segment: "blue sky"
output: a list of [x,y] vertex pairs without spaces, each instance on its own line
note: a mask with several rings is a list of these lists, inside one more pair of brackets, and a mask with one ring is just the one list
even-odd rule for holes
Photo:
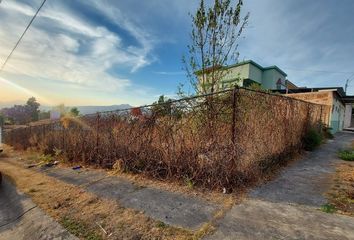
[[[147,1],[131,0],[122,1],[104,0],[48,0],[6,67],[0,75],[0,102],[13,103],[23,101],[31,96],[36,96],[43,105],[55,105],[61,103],[68,105],[106,105],[126,103],[137,105],[153,102],[160,95],[174,96],[179,83],[187,83],[181,60],[189,40],[190,22],[188,12],[193,12],[199,1],[187,0],[151,0]],[[240,60],[251,59],[264,66],[277,65],[287,73],[289,80],[300,86],[314,87],[331,86],[344,86],[345,80],[354,73],[353,55],[354,51],[354,1],[350,0],[295,0],[245,0],[244,13],[251,12],[249,24],[243,35],[239,45]],[[3,0],[0,4],[0,63],[4,61],[42,0]],[[349,88],[348,94],[354,94],[354,74],[353,81]]]

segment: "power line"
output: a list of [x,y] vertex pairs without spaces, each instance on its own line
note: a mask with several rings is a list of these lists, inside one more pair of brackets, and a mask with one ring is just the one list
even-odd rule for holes
[[[7,57],[3,64],[2,65],[0,70],[0,74],[2,72],[5,66],[11,57],[13,53],[18,46],[22,39],[33,22],[34,20],[37,16],[39,12],[47,0],[43,0],[42,4],[40,6],[35,14],[32,18],[28,25],[27,26],[19,39],[10,53]],[[0,0],[0,4],[1,2],[3,0]]]

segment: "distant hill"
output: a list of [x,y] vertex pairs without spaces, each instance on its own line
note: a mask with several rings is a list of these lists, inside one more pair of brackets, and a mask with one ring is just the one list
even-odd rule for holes
[[17,101],[5,102],[0,101],[0,109],[9,107],[13,107],[15,105],[22,105],[26,103],[20,100]]
[[[86,115],[84,114],[89,114],[99,112],[108,111],[112,111],[122,109],[131,108],[132,106],[128,104],[120,104],[120,105],[102,106],[68,106],[68,108],[77,107],[80,113],[81,114]],[[53,107],[45,106],[40,106],[40,110],[45,111],[51,110],[52,108]]]

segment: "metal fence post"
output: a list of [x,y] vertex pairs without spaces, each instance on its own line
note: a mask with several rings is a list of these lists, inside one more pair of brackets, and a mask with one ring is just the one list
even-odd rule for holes
[[45,137],[45,126],[43,123],[42,128],[42,143],[44,141]]
[[65,129],[63,124],[61,122],[62,134],[62,149],[64,152],[65,146]]
[[236,123],[236,86],[233,90],[232,105],[233,112],[232,119],[232,142],[233,144],[235,143],[235,139]]
[[97,113],[96,120],[96,154],[98,157],[99,149],[99,129],[100,119],[100,115],[101,114]]

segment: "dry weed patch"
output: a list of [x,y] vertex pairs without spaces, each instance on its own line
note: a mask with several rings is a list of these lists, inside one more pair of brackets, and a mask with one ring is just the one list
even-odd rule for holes
[[256,181],[269,171],[284,161],[284,157],[294,154],[304,147],[304,143],[320,142],[318,138],[311,138],[306,142],[306,135],[310,129],[321,132],[329,113],[329,107],[309,103],[282,96],[239,88],[217,93],[212,96],[202,96],[178,100],[160,105],[147,106],[119,111],[93,114],[75,118],[66,118],[52,123],[21,128],[5,131],[4,141],[18,149],[34,149],[42,153],[44,163],[52,156],[74,164],[84,164],[110,169],[115,168],[119,173],[141,174],[155,179],[173,181],[185,184],[192,189],[199,186],[219,191],[230,192],[250,182]]
[[[207,188],[203,188],[199,186],[191,188],[187,185],[180,182],[167,179],[163,180],[159,180],[150,178],[145,175],[129,173],[117,171],[114,168],[113,170],[102,170],[108,172],[107,174],[123,178],[135,184],[137,188],[151,187],[168,191],[194,196],[200,197],[206,200],[217,204],[222,205],[227,207],[231,202],[240,202],[246,194],[247,190],[246,186],[240,186],[236,191],[231,194],[223,194],[222,191],[212,191]],[[24,151],[18,150],[14,150],[12,147],[5,145],[6,152],[11,153],[11,156],[16,157],[17,161],[12,163],[20,166],[32,164],[36,164],[40,162],[40,155],[37,151],[30,149]],[[58,167],[69,167],[73,166],[73,163],[67,162],[61,162]],[[89,169],[93,167],[88,165],[82,164]],[[103,169],[98,168],[93,170],[101,170]]]
[[343,214],[347,215],[354,216],[354,163],[350,162],[346,163],[342,163],[337,166],[337,170],[334,179],[334,183],[328,195],[330,204],[333,205],[337,212]]

